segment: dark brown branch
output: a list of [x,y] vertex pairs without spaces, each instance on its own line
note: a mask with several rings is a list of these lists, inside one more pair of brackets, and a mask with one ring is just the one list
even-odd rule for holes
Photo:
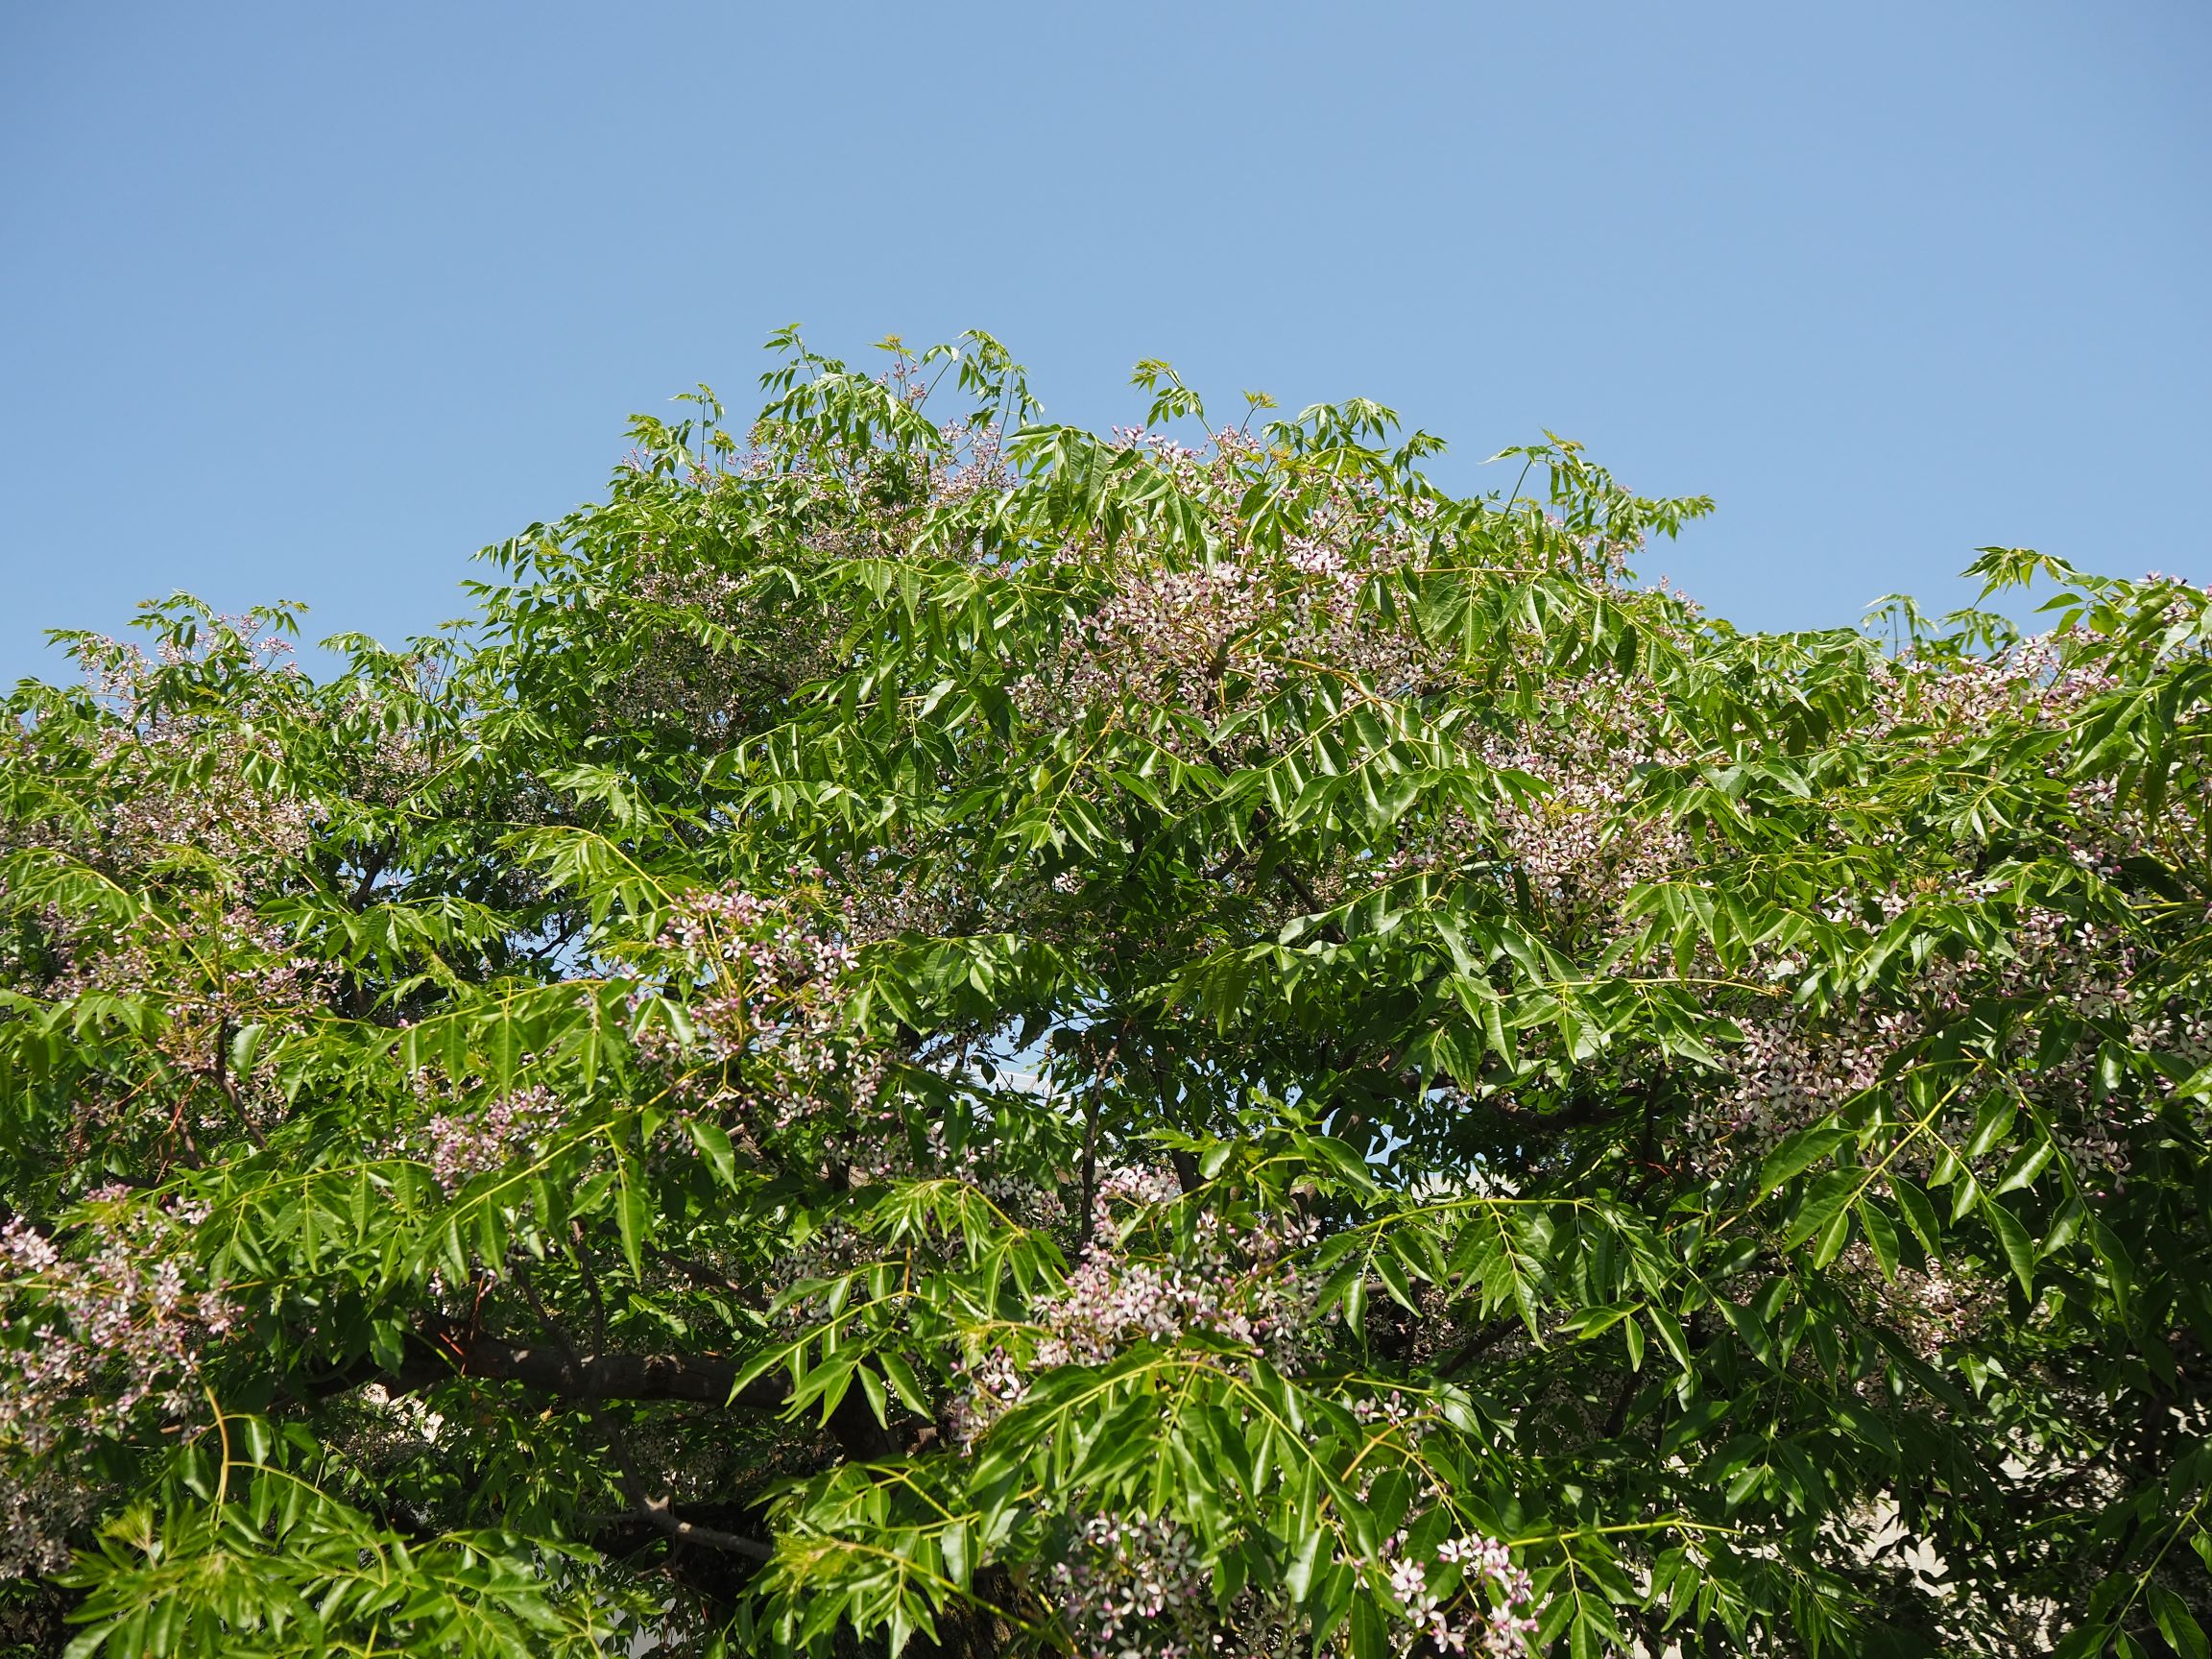
[[228,1050],[231,1033],[228,1018],[218,1021],[213,1050],[213,1074],[217,1087],[247,1135],[258,1150],[267,1150],[267,1141],[252,1121],[238,1088],[228,1070]]
[[785,1404],[788,1387],[774,1374],[751,1382],[732,1399],[731,1389],[739,1370],[736,1360],[715,1354],[644,1354],[624,1352],[572,1355],[554,1344],[518,1344],[448,1321],[412,1342],[397,1374],[368,1360],[310,1384],[319,1398],[377,1382],[397,1393],[414,1392],[457,1377],[513,1382],[535,1391],[568,1400],[685,1401],[754,1410],[774,1410]]
[[386,868],[390,850],[381,844],[371,849],[361,861],[362,874],[348,902],[350,908],[356,912],[364,910],[374,894],[376,883]]
[[704,1263],[663,1249],[654,1249],[656,1258],[704,1288],[733,1295],[743,1305],[755,1309],[765,1309],[767,1301],[757,1288],[733,1280]]
[[767,1546],[738,1535],[683,1521],[676,1515],[672,1492],[652,1493],[633,1455],[621,1425],[601,1409],[601,1400],[589,1369],[537,1295],[520,1262],[515,1263],[514,1282],[531,1307],[550,1341],[558,1347],[567,1371],[585,1377],[588,1391],[582,1402],[615,1462],[623,1489],[641,1518],[674,1541],[698,1544],[765,1562],[774,1553]]
[[517,1345],[480,1334],[458,1351],[448,1347],[440,1349],[451,1374],[512,1381],[536,1390],[577,1399],[685,1400],[718,1406],[728,1403],[759,1409],[782,1406],[787,1392],[784,1382],[776,1376],[754,1381],[732,1402],[731,1387],[739,1367],[721,1356],[620,1353],[570,1356],[551,1345]]
[[1174,1149],[1169,1152],[1170,1163],[1175,1171],[1181,1190],[1187,1195],[1196,1192],[1204,1184],[1199,1160],[1187,1150]]
[[1548,1112],[1536,1111],[1494,1097],[1476,1102],[1476,1108],[1516,1131],[1531,1134],[1553,1133],[1567,1129],[1614,1122],[1628,1116],[1628,1109],[1596,1094],[1588,1094],[1576,1097],[1558,1110]]
[[[397,1394],[417,1392],[459,1377],[510,1382],[590,1411],[601,1402],[687,1401],[714,1407],[754,1412],[777,1412],[788,1403],[788,1384],[776,1373],[754,1379],[731,1395],[739,1367],[736,1361],[714,1354],[574,1353],[557,1342],[519,1344],[446,1320],[427,1335],[411,1337],[400,1368],[394,1373],[367,1358],[333,1374],[307,1382],[304,1391],[314,1398],[325,1398],[376,1382]],[[848,1456],[865,1462],[899,1455],[899,1440],[874,1419],[859,1388],[854,1387],[832,1412],[828,1427]]]
[[1093,1210],[1097,1196],[1096,1168],[1103,1090],[1118,1056],[1122,1042],[1128,1033],[1129,1022],[1124,1020],[1097,1070],[1093,1087],[1086,1095],[1085,1136],[1083,1145],[1081,1174],[1081,1223],[1087,1238],[1094,1223]]
[[699,1545],[761,1562],[772,1559],[774,1551],[770,1546],[736,1534],[681,1520],[675,1514],[671,1498],[665,1496],[642,1501],[637,1512],[649,1525],[675,1541]]
[[1437,1375],[1447,1378],[1454,1377],[1483,1353],[1509,1334],[1525,1327],[1516,1319],[1500,1319],[1492,1322],[1436,1366]]
[[[582,1222],[576,1219],[571,1225],[579,1269],[592,1307],[594,1321],[594,1339],[599,1349],[604,1350],[607,1344],[608,1325],[606,1308],[590,1258]],[[546,1322],[541,1310],[541,1323]]]

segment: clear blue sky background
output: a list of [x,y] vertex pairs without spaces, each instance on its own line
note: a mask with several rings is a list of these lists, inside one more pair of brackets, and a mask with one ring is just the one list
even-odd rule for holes
[[1834,625],[1893,587],[1950,602],[1976,543],[2030,543],[2103,569],[2212,575],[2201,511],[2212,482],[2212,7],[2200,0],[2062,5],[9,5],[0,13],[0,681],[59,663],[37,644],[47,625],[120,625],[137,598],[182,586],[228,607],[281,596],[310,601],[309,631],[407,635],[457,613],[469,551],[593,494],[623,451],[622,420],[704,378],[745,403],[767,330],[797,319],[825,349],[988,326],[1027,361],[1052,416],[1098,424],[1141,414],[1128,365],[1164,354],[1225,406],[1255,385],[1289,403],[1365,393],[1453,441],[1445,475],[1478,488],[1480,457],[1547,427],[1579,439],[1639,489],[1715,494],[1719,515],[1645,561],[1746,625]]

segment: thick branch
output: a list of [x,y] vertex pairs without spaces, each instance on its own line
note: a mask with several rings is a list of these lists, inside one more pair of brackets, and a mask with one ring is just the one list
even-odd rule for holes
[[[622,1488],[645,1520],[673,1540],[698,1544],[762,1561],[772,1558],[772,1549],[755,1540],[681,1520],[675,1512],[672,1492],[650,1493],[620,1425],[601,1410],[597,1370],[579,1356],[532,1288],[526,1272],[517,1263],[515,1283],[536,1313],[549,1339],[558,1347],[565,1375],[581,1376],[589,1391],[583,1403],[619,1469]],[[603,1308],[599,1304],[595,1282],[591,1282],[594,1304],[600,1310],[602,1334],[604,1329]],[[589,1278],[588,1257],[579,1254]]]
[[762,1562],[773,1559],[773,1549],[764,1543],[715,1528],[681,1520],[675,1514],[671,1497],[662,1496],[642,1501],[638,1512],[647,1523],[673,1540],[699,1545]]
[[781,1407],[788,1397],[785,1382],[775,1374],[756,1380],[730,1397],[739,1367],[733,1359],[714,1354],[649,1354],[619,1352],[573,1356],[553,1344],[518,1344],[453,1323],[413,1341],[397,1375],[369,1360],[315,1383],[314,1392],[325,1396],[378,1382],[396,1392],[414,1392],[458,1376],[514,1382],[538,1392],[574,1401],[606,1400],[640,1401],[678,1400],[766,1411]]
[[[539,1391],[568,1397],[607,1400],[687,1400],[718,1406],[728,1403],[738,1365],[721,1356],[622,1353],[570,1356],[553,1345],[514,1345],[495,1337],[478,1335],[465,1342],[442,1341],[438,1348],[451,1374],[513,1381]],[[762,1407],[781,1407],[787,1391],[781,1379],[769,1377],[749,1384],[734,1403]]]

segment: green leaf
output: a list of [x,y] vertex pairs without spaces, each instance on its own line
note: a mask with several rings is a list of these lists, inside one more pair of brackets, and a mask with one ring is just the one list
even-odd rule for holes
[[1701,1437],[1726,1415],[1730,1405],[1724,1400],[1708,1396],[1702,1397],[1669,1423],[1659,1441],[1659,1455],[1662,1458],[1673,1456],[1685,1446]]
[[1862,1197],[1856,1208],[1860,1222],[1885,1279],[1891,1283],[1896,1281],[1899,1263],[1899,1238],[1894,1225],[1879,1205]]
[[855,1367],[855,1372],[871,1412],[879,1426],[888,1427],[887,1401],[884,1383],[875,1371],[863,1364]]
[[1821,1232],[1813,1255],[1814,1266],[1824,1269],[1835,1261],[1848,1242],[1852,1231],[1853,1206],[1847,1202],[1837,1210]]
[[1823,1175],[1809,1190],[1780,1238],[1782,1248],[1791,1248],[1802,1243],[1826,1230],[1845,1212],[1864,1179],[1863,1172],[1854,1168],[1839,1168]]
[[700,1118],[688,1118],[684,1123],[695,1145],[723,1184],[734,1190],[737,1187],[734,1150],[727,1133],[716,1125]]
[[1762,1192],[1775,1190],[1829,1154],[1851,1138],[1849,1132],[1831,1123],[1813,1127],[1788,1137],[1771,1151],[1762,1164],[1759,1178]]
[[1671,1311],[1656,1304],[1647,1305],[1645,1311],[1661,1342],[1683,1374],[1688,1376],[1694,1370],[1686,1338],[1678,1320]]
[[2055,1144],[2047,1140],[2021,1148],[2008,1166],[1996,1187],[1992,1190],[1995,1196],[2030,1187],[2050,1164],[2056,1153]]
[[2158,1628],[2170,1646],[2185,1659],[2207,1659],[2208,1649],[2205,1632],[2180,1598],[2162,1585],[2152,1582],[2147,1592]]
[[1887,1177],[1890,1190],[1908,1225],[1931,1258],[1938,1256],[1939,1227],[1934,1206],[1922,1190],[1903,1177],[1892,1173]]
[[1392,1659],[1395,1652],[1382,1610],[1367,1594],[1358,1594],[1353,1600],[1350,1613],[1350,1631],[1353,1659]]
[[1990,1201],[1984,1204],[1984,1209],[2000,1242],[2007,1260],[2026,1295],[2033,1300],[2033,1272],[2036,1255],[2033,1243],[2023,1224],[2003,1205]]
[[1304,1602],[1313,1582],[1315,1565],[1320,1555],[1324,1535],[1318,1527],[1309,1527],[1295,1538],[1283,1579],[1285,1591],[1294,1603]]
[[1999,1094],[1989,1098],[1980,1110],[1964,1154],[1970,1160],[1981,1159],[2009,1134],[2016,1115],[2016,1106],[2009,1096]]
[[927,1419],[934,1414],[911,1367],[901,1355],[889,1348],[878,1351],[877,1358],[893,1388],[903,1405],[916,1415]]
[[616,1217],[622,1251],[634,1276],[643,1278],[642,1242],[651,1226],[650,1208],[640,1178],[641,1172],[634,1166],[626,1166],[616,1188]]

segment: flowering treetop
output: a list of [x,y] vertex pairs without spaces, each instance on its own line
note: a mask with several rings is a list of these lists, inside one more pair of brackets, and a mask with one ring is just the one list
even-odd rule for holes
[[1102,437],[1045,422],[1017,366],[985,335],[854,372],[786,336],[742,442],[705,392],[681,422],[644,419],[604,501],[493,548],[475,623],[397,651],[341,636],[342,672],[315,682],[287,659],[288,610],[226,619],[181,598],[146,610],[146,646],[71,634],[82,684],[21,686],[0,735],[0,1560],[8,1619],[74,1621],[78,1653],[605,1653],[648,1632],[669,1651],[1479,1654],[1679,1643],[1692,1652],[2203,1652],[2207,1300],[2210,599],[2176,580],[2111,581],[2008,549],[1975,566],[1995,591],[2049,580],[2054,629],[1889,606],[1883,631],[1743,635],[1630,568],[1707,503],[1637,497],[1563,440],[1510,452],[1511,492],[1455,499],[1420,470],[1437,443],[1365,401],[1218,427],[1165,364],[1141,365],[1147,426]]

